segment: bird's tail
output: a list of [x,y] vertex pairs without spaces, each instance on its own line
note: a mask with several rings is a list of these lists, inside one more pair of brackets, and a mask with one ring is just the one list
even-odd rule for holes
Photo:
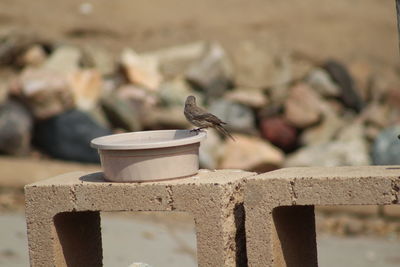
[[221,125],[216,125],[215,128],[221,133],[226,136],[230,138],[234,141],[235,141],[234,137]]

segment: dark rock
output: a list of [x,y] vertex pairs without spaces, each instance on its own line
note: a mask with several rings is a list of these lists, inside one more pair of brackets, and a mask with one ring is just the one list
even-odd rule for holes
[[280,117],[271,117],[262,119],[260,125],[261,135],[266,139],[279,148],[286,152],[290,152],[297,147],[298,140],[297,135],[297,131],[295,127],[291,125],[284,119]]
[[341,91],[341,98],[345,106],[356,111],[356,112],[360,112],[363,108],[365,104],[358,92],[354,82],[347,68],[342,64],[338,62],[333,60],[329,60],[322,66],[330,75],[334,82],[340,87]]
[[400,140],[397,138],[400,133],[400,125],[396,125],[385,129],[381,132],[375,140],[373,144],[371,152],[373,164],[376,165],[400,165]]
[[111,134],[110,130],[102,127],[97,124],[86,114],[77,110],[71,110],[53,117],[47,120],[39,122],[35,125],[34,140],[34,144],[45,152],[54,157],[65,160],[96,163],[99,162],[99,157],[97,151],[89,146],[92,139],[97,137]]
[[0,151],[7,154],[16,155],[20,155],[25,154],[29,151],[31,138],[32,121],[32,117],[27,109],[21,104],[15,101],[9,100],[0,105]]

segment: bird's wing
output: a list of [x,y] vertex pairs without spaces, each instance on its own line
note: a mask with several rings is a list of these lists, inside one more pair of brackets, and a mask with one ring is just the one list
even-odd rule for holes
[[225,124],[224,122],[219,119],[219,118],[214,115],[210,113],[203,113],[205,114],[200,114],[196,116],[196,119],[200,120],[204,120],[214,124]]

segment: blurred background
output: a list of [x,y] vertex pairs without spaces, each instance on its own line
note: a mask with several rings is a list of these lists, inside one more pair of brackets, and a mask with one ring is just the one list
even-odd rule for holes
[[[235,168],[263,172],[285,167],[301,166],[386,165],[400,164],[400,141],[396,138],[400,131],[400,69],[395,0],[292,0],[288,1],[256,0],[183,1],[176,0],[52,1],[0,0],[0,266],[28,266],[28,259],[23,208],[23,185],[74,170],[95,171],[100,169],[97,152],[89,147],[90,140],[98,136],[131,131],[190,128],[183,115],[183,102],[190,93],[196,96],[200,105],[227,122],[237,142],[228,141],[211,129],[201,148],[201,166],[208,169]],[[343,206],[339,207],[316,207],[320,266],[400,266],[400,208],[395,206]],[[105,214],[102,218],[105,266],[127,266],[133,262],[146,262],[155,266],[196,266],[196,248],[193,219],[187,214],[142,213],[138,214]]]

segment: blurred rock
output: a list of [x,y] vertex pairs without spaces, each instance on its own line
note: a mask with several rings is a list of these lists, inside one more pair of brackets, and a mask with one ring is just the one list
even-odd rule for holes
[[400,125],[395,126],[389,127],[380,132],[380,133],[374,141],[371,150],[372,161],[374,165],[400,165],[400,140],[397,138],[400,133]]
[[101,103],[98,103],[98,104],[89,110],[85,111],[84,112],[90,116],[96,123],[105,128],[110,129],[112,128],[111,123],[109,122],[107,117],[101,105]]
[[336,97],[340,95],[340,90],[337,85],[333,82],[330,76],[325,70],[318,68],[316,68],[307,75],[306,81],[312,88],[322,96],[331,97]]
[[160,70],[164,77],[170,78],[174,78],[178,76],[182,76],[190,65],[195,61],[199,59],[205,52],[207,48],[207,43],[202,41],[200,42],[196,42],[183,45],[180,45],[167,48],[142,54],[143,56],[148,57],[155,57],[160,63]]
[[135,105],[139,106],[144,109],[149,109],[155,107],[159,102],[158,96],[144,88],[132,85],[125,85],[123,86],[122,86],[115,92],[119,98],[127,100],[131,102]]
[[134,84],[140,85],[152,90],[157,90],[162,80],[162,76],[159,72],[159,62],[156,57],[146,56],[141,56],[131,49],[126,49],[122,52],[121,59],[121,64],[124,71],[129,81]]
[[3,104],[8,98],[10,90],[12,86],[10,86],[10,82],[8,77],[6,77],[0,76],[0,104]]
[[82,54],[81,61],[81,65],[85,68],[95,69],[102,75],[111,75],[115,71],[116,67],[115,61],[111,54],[106,50],[98,46],[90,46],[84,47]]
[[78,70],[81,56],[81,52],[78,47],[70,46],[60,46],[53,52],[45,63],[43,69],[64,74],[68,74]]
[[185,76],[188,81],[195,87],[200,89],[205,92],[206,99],[222,96],[227,89],[231,87],[233,76],[233,68],[223,48],[218,43],[210,43],[201,57],[189,66]]
[[235,67],[235,83],[241,86],[260,88],[265,88],[270,87],[275,84],[276,77],[279,75],[279,66],[276,65],[277,60],[276,59],[277,55],[281,54],[279,46],[277,42],[257,43],[249,41],[241,41],[236,47],[232,54]]
[[23,155],[28,153],[30,149],[31,133],[33,122],[33,120],[28,110],[21,104],[12,100],[10,100],[0,105],[0,152],[13,155]]
[[306,145],[325,143],[331,141],[334,137],[345,124],[346,126],[346,121],[339,117],[333,112],[326,112],[323,116],[322,122],[318,125],[307,129],[302,133],[300,138],[301,144]]
[[291,69],[291,62],[288,55],[285,53],[276,57],[276,62],[274,62],[278,70],[277,74],[273,82],[269,88],[267,88],[267,92],[270,98],[272,103],[282,104],[287,97],[289,92],[289,86],[293,79]]
[[110,130],[102,127],[95,123],[89,116],[82,112],[77,110],[71,110],[53,117],[47,120],[42,121],[38,123],[35,128],[34,139],[34,144],[39,148],[53,157],[65,160],[96,163],[99,162],[99,157],[97,151],[89,146],[92,139],[97,137],[111,134]]
[[179,78],[175,78],[175,79],[165,82],[160,86],[159,95],[162,104],[166,106],[170,106],[179,105],[183,107],[187,96],[191,95],[195,95],[198,102],[201,103],[201,95],[194,93],[188,83],[183,79]]
[[293,125],[297,127],[302,129],[315,124],[321,119],[322,114],[322,110],[321,106],[325,104],[321,98],[309,87],[305,84],[299,84],[290,89],[289,97],[285,100],[285,118]]
[[11,28],[2,28],[0,32],[0,65],[10,66],[11,65],[19,65],[19,59],[22,54],[30,47],[34,44],[41,42],[34,34],[23,31],[19,29]]
[[73,94],[76,107],[81,110],[86,111],[94,108],[97,104],[101,96],[102,82],[101,75],[95,70],[86,69],[71,73],[69,76],[69,83]]
[[138,109],[128,101],[119,97],[115,94],[105,95],[101,100],[101,104],[106,115],[108,119],[114,128],[120,128],[124,129],[128,131],[139,131],[143,128],[140,122],[140,115]]
[[235,88],[234,90],[229,92],[224,95],[224,98],[252,108],[261,108],[267,105],[269,101],[268,100],[267,96],[260,90],[253,88]]
[[255,119],[252,110],[248,107],[228,100],[220,99],[212,102],[208,109],[209,112],[215,115],[223,121],[227,123],[226,128],[232,131],[244,133],[255,133]]
[[352,62],[348,65],[350,73],[351,73],[356,85],[359,90],[360,95],[363,100],[366,101],[370,100],[369,90],[371,89],[370,86],[372,85],[372,81],[373,71],[371,67],[368,63],[364,62],[356,61],[357,62]]
[[291,151],[297,147],[298,141],[297,134],[297,130],[291,125],[283,118],[279,117],[268,117],[270,118],[265,118],[261,120],[260,125],[260,129],[262,137],[269,141],[274,145],[286,152]]
[[376,103],[371,103],[365,108],[360,116],[360,118],[364,120],[367,124],[372,124],[380,127],[383,128],[387,127],[389,125],[390,109],[387,105],[383,105]]
[[323,67],[329,74],[334,82],[338,85],[341,90],[341,94],[340,95],[343,102],[348,108],[352,109],[357,112],[361,111],[365,105],[363,99],[361,98],[352,78],[347,68],[342,64],[334,60],[330,60],[324,63]]
[[285,162],[285,167],[305,166],[358,166],[369,165],[371,161],[369,157],[369,146],[364,137],[363,132],[364,130],[360,123],[355,123],[342,130],[337,140],[329,142],[315,144],[304,147],[292,154],[288,156]]
[[381,131],[381,128],[375,125],[366,125],[365,128],[365,135],[368,141],[372,142],[371,143],[377,138]]
[[282,165],[284,158],[284,154],[280,150],[269,143],[259,138],[242,135],[234,135],[235,141],[229,139],[224,146],[223,151],[224,156],[221,161],[220,168],[235,169],[239,169],[251,171],[262,172],[270,171],[274,169],[278,168]]
[[14,94],[20,97],[27,105],[31,110],[36,119],[46,119],[70,109],[74,107],[73,97],[69,83],[64,76],[55,72],[39,69],[28,69],[20,75],[17,85],[14,89]]
[[310,73],[315,66],[315,60],[310,58],[309,56],[297,51],[298,52],[291,52],[289,57],[290,61],[290,65],[291,79],[295,81],[302,80],[306,77],[308,73]]
[[178,106],[169,107],[163,108],[156,107],[149,109],[145,115],[141,117],[141,121],[145,129],[174,129],[187,128],[191,127],[191,125],[184,116],[183,111],[183,107]]
[[200,147],[199,151],[199,155],[200,167],[203,168],[210,169],[212,170],[217,168],[218,166],[218,162],[221,152],[221,139],[216,130],[212,129],[207,129],[207,136],[206,140],[202,141]]
[[29,67],[35,67],[39,66],[45,62],[47,58],[47,55],[43,47],[39,45],[33,45],[24,52],[20,58],[20,63],[22,66]]

